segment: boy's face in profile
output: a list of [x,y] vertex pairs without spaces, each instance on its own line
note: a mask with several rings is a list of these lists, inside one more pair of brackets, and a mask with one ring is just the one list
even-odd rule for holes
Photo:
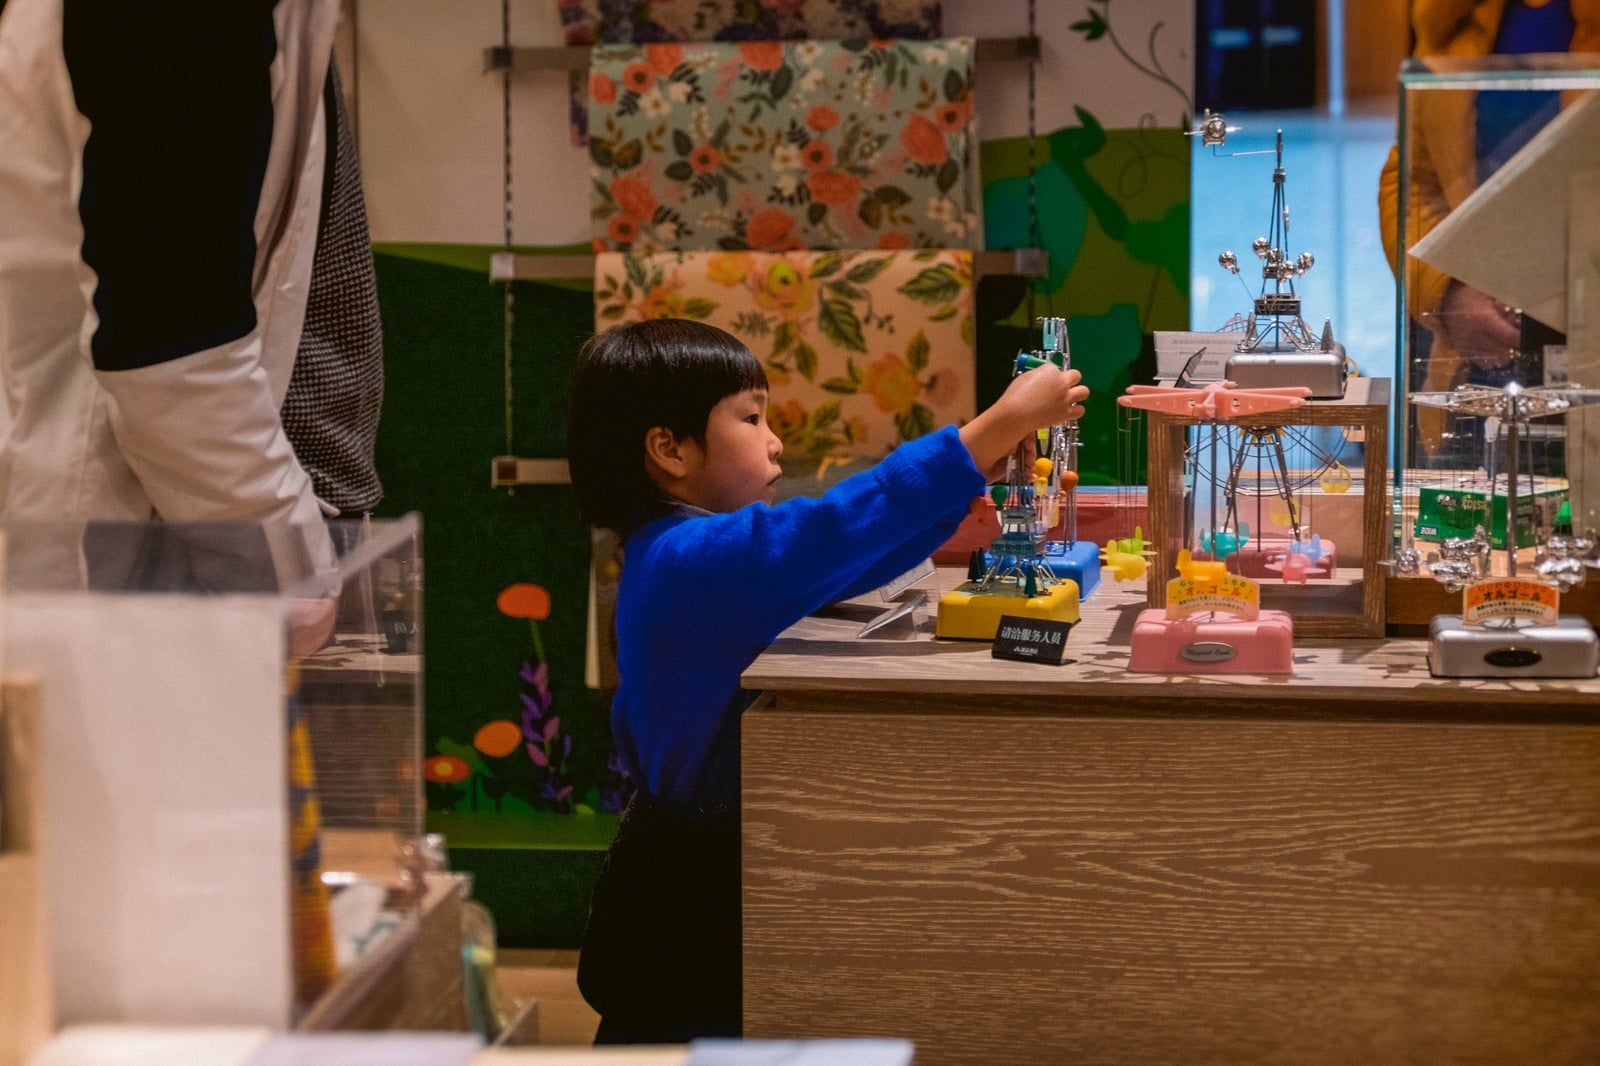
[[684,442],[689,468],[678,493],[689,502],[720,512],[733,511],[761,499],[772,503],[774,484],[782,471],[776,463],[783,446],[766,421],[768,395],[765,389],[748,389],[726,397],[716,404],[708,416],[703,448],[690,441]]

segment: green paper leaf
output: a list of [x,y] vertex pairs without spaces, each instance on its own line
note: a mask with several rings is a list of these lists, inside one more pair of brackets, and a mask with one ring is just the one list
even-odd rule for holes
[[896,416],[897,429],[904,440],[912,440],[932,432],[936,427],[936,418],[931,409],[919,403],[913,405],[909,412]]
[[770,84],[771,98],[775,103],[788,93],[794,82],[794,70],[785,64],[774,73]]
[[852,301],[864,301],[869,298],[866,291],[846,281],[835,281],[828,284],[829,290],[836,295]]
[[947,305],[929,314],[929,320],[934,322],[945,321],[959,313],[954,305]]
[[864,284],[874,279],[886,268],[890,261],[889,256],[876,259],[863,261],[852,267],[846,276],[848,281],[859,284]]
[[911,202],[910,195],[898,187],[890,185],[884,185],[875,190],[871,198],[891,209],[904,206]]
[[1090,9],[1087,14],[1087,18],[1070,25],[1070,29],[1084,34],[1085,38],[1090,41],[1096,40],[1103,36],[1108,31],[1108,25],[1099,12]]
[[818,202],[814,202],[807,206],[807,218],[812,225],[819,224],[827,213],[827,205]]
[[812,346],[802,340],[796,343],[795,350],[796,368],[801,375],[809,381],[814,381],[818,367],[818,354]]
[[648,288],[645,261],[637,257],[630,256],[625,258],[624,263],[627,276],[631,283],[638,286],[642,289]]
[[613,163],[617,168],[626,169],[637,166],[642,161],[643,147],[642,142],[638,139],[634,139],[618,147],[613,156]]
[[859,391],[857,383],[847,378],[833,377],[823,382],[821,386],[824,390],[835,393],[849,395],[855,394]]
[[922,270],[913,278],[898,288],[899,292],[922,303],[931,305],[950,303],[960,294],[962,287],[953,267],[946,263]]
[[822,301],[818,318],[818,324],[828,338],[840,347],[864,353],[866,349],[861,325],[849,300],[836,296],[829,296]]
[[927,368],[931,347],[923,331],[919,330],[912,338],[907,347],[906,358],[908,366],[915,372],[919,372]]
[[830,252],[820,256],[814,261],[810,276],[814,279],[818,279],[828,277],[837,272],[843,263],[843,254],[836,252]]
[[940,167],[937,173],[936,180],[937,187],[941,193],[947,192],[956,185],[960,177],[961,171],[960,167],[954,159],[947,159]]
[[874,229],[880,228],[883,224],[884,212],[884,205],[877,199],[868,198],[862,200],[858,208],[858,216],[862,222]]
[[772,354],[775,357],[785,352],[798,341],[798,333],[793,323],[785,321],[778,325],[774,335]]
[[694,319],[703,319],[711,314],[716,310],[717,304],[708,298],[702,297],[693,297],[686,300],[682,308],[683,317]]
[[673,129],[672,134],[672,140],[675,151],[680,156],[687,156],[692,151],[693,142],[688,133],[681,129]]
[[598,139],[590,139],[590,153],[592,161],[599,167],[610,169],[614,164],[613,153],[607,144]]
[[975,347],[975,331],[974,320],[972,316],[968,315],[963,317],[960,326],[961,335],[966,344]]
[[693,176],[691,165],[685,160],[678,160],[668,165],[664,170],[665,176],[673,181],[688,182]]
[[943,85],[944,95],[947,101],[958,101],[965,93],[965,82],[961,75],[955,70],[951,70],[946,73]]

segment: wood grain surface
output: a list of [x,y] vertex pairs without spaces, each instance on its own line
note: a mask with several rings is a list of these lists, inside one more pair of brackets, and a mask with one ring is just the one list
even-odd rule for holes
[[865,694],[833,694],[834,708],[813,712],[807,693],[767,695],[744,718],[745,1007],[747,1036],[900,1035],[916,1040],[918,1063],[1143,1063],[1600,1062],[1600,725],[1490,725],[1397,721],[1159,719],[1103,714],[879,713]]
[[[932,612],[919,610],[916,624],[901,623],[858,641],[855,634],[884,607],[870,598],[852,601],[803,620],[785,632],[743,673],[743,685],[750,690],[879,693],[907,698],[969,696],[1022,698],[1033,713],[1065,713],[1083,708],[1164,709],[1171,713],[1303,714],[1360,713],[1522,721],[1532,714],[1600,722],[1600,679],[1572,680],[1434,679],[1428,673],[1425,639],[1298,639],[1295,645],[1295,672],[1292,676],[1128,674],[1129,637],[1135,617],[1145,607],[1143,586],[1114,586],[1107,578],[1083,606],[1083,619],[1068,636],[1068,665],[1057,667],[992,659],[990,643],[934,640]],[[920,584],[936,603],[938,593],[961,583],[963,571],[943,568]],[[995,706],[992,700],[970,705],[977,714]]]

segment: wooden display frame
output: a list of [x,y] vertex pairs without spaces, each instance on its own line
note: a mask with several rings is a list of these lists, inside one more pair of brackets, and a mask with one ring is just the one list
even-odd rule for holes
[[[1295,410],[1251,416],[1252,426],[1350,426],[1362,430],[1364,449],[1362,516],[1362,557],[1359,612],[1341,613],[1292,612],[1296,635],[1311,637],[1383,637],[1386,617],[1385,582],[1387,572],[1380,562],[1388,556],[1390,537],[1387,467],[1390,385],[1388,379],[1352,378],[1344,397],[1334,400],[1313,400]],[[1167,578],[1175,574],[1184,502],[1183,469],[1186,430],[1204,420],[1153,412],[1146,412],[1149,496],[1146,534],[1156,551],[1149,570],[1148,605],[1154,608],[1165,607]]]

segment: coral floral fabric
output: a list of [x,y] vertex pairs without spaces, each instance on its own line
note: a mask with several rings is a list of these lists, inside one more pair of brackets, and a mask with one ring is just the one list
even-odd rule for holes
[[[600,43],[639,43],[673,41],[723,41],[832,40],[859,38],[895,38],[924,40],[940,36],[942,24],[941,4],[907,0],[559,0],[558,11],[568,46],[585,46]],[[582,75],[574,74],[571,101],[572,142],[581,147],[587,143],[586,83]]]
[[607,252],[597,256],[595,281],[597,329],[650,318],[685,317],[714,324],[739,337],[765,366],[771,387],[769,421],[785,444],[784,467],[792,474],[819,475],[835,464],[880,458],[899,443],[975,414],[974,302],[971,252],[953,250],[910,252],[685,252],[635,256]]
[[592,232],[595,251],[978,248],[982,239],[972,94],[972,40],[963,38],[923,42],[879,40],[833,43],[654,44],[594,49],[590,73],[591,120]]

